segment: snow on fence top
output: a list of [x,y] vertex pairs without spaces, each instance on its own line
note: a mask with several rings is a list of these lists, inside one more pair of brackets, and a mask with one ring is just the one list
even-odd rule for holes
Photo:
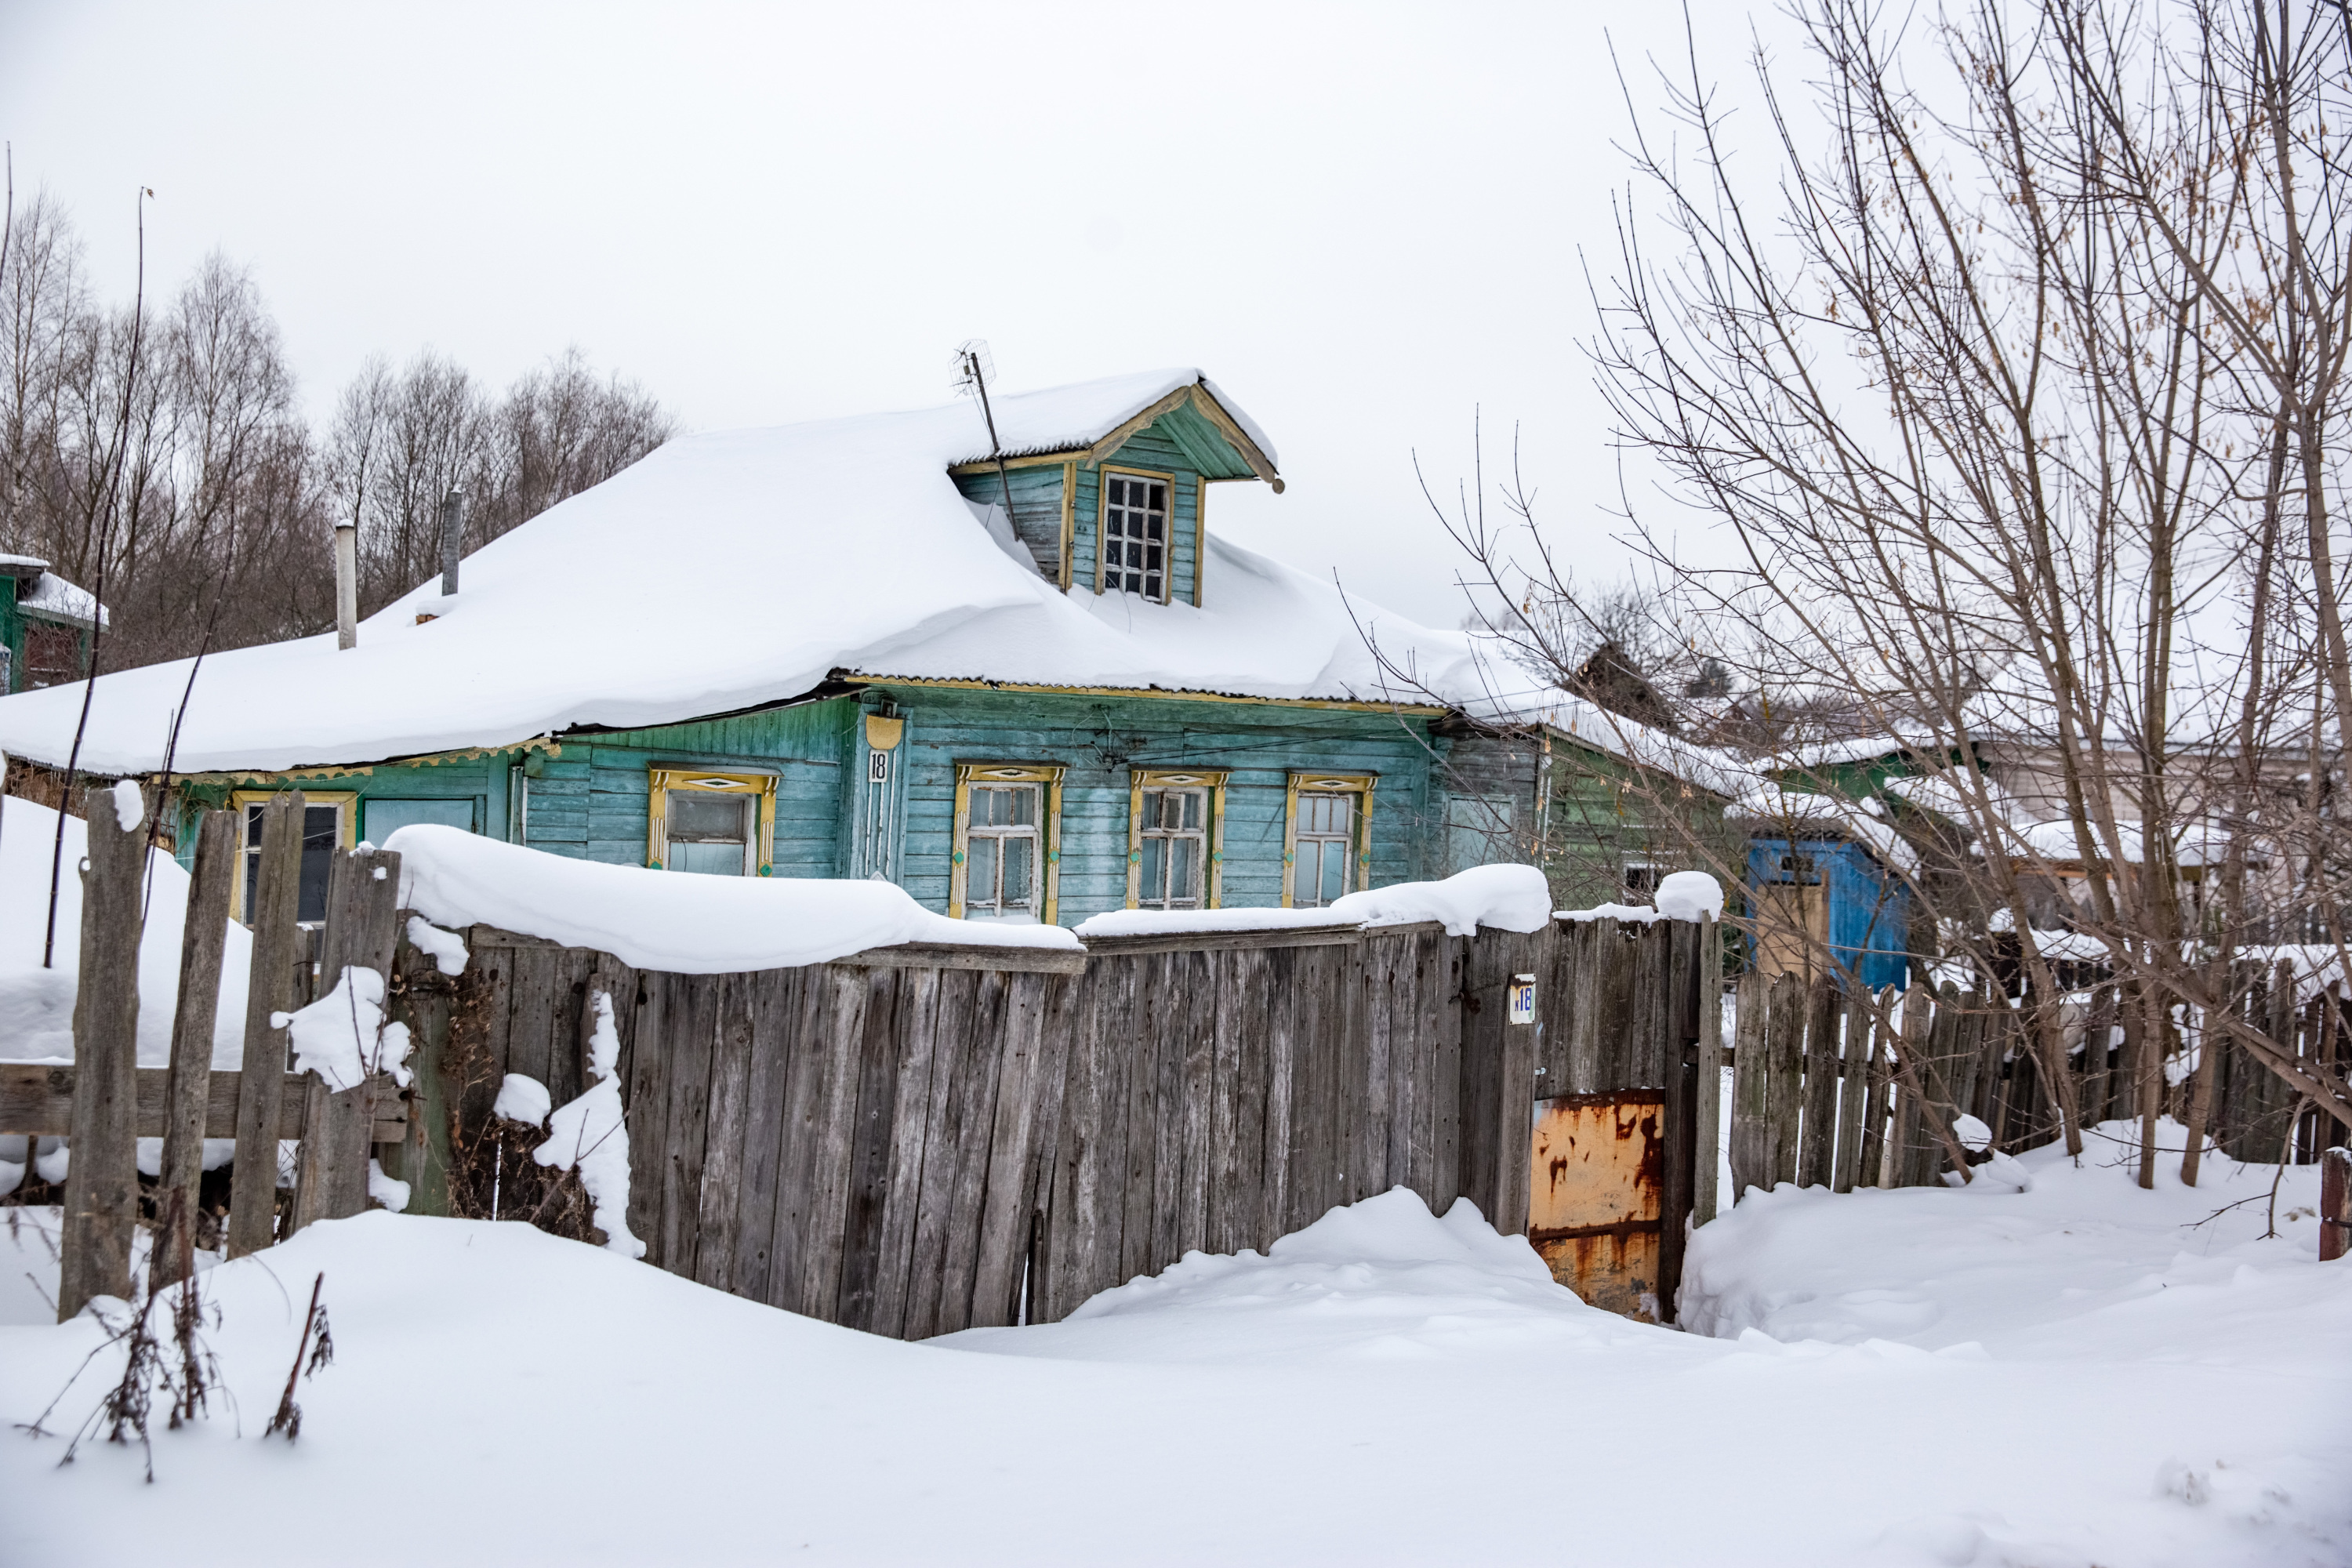
[[1677,871],[1661,879],[1654,895],[1654,907],[1605,903],[1581,910],[1556,910],[1554,918],[1582,922],[1606,919],[1651,924],[1661,920],[1697,921],[1721,918],[1725,906],[1725,896],[1719,881],[1708,872]]
[[443,928],[486,924],[570,946],[610,952],[634,967],[680,973],[721,973],[817,964],[871,948],[914,942],[1077,950],[1078,939],[1066,928],[950,920],[925,910],[895,884],[868,880],[704,877],[573,859],[491,840],[446,825],[411,825],[394,833],[383,847],[402,855],[401,904]]
[[1346,895],[1322,910],[1238,909],[1166,911],[1141,910],[1114,911],[1091,917],[1075,929],[1079,940],[1293,929],[1374,927],[1433,921],[1443,922],[1450,935],[1471,935],[1480,927],[1524,932],[1541,929],[1549,919],[1549,887],[1541,871],[1528,866],[1489,866],[1469,869],[1442,881],[1411,882]]
[[[1482,688],[1469,638],[1341,600],[1335,587],[1209,533],[1205,605],[1060,591],[1009,557],[977,522],[948,470],[987,445],[978,406],[962,399],[939,408],[681,438],[478,550],[464,561],[462,594],[443,597],[437,576],[364,621],[350,651],[328,635],[210,655],[182,716],[176,763],[179,771],[281,771],[515,743],[585,724],[626,728],[674,722],[801,697],[835,673],[1297,698],[1385,700],[1389,685],[1357,622],[1429,692],[1473,695]],[[996,399],[994,415],[1008,450],[1059,449],[1102,439],[1172,392],[1197,385],[1246,430],[1254,427],[1193,369],[1153,372]],[[163,715],[181,702],[186,660],[108,674],[100,681],[79,763],[102,777],[160,769]],[[65,685],[0,700],[0,748],[58,766],[71,750],[82,692]],[[726,562],[718,574],[664,570],[673,558]],[[614,605],[625,605],[629,634],[616,632]]]

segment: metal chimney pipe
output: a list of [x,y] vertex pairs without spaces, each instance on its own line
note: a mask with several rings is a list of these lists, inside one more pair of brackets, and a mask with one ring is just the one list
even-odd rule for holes
[[458,590],[464,525],[465,502],[461,492],[453,489],[442,501],[440,516],[442,537],[442,595],[455,595]]
[[335,565],[338,649],[351,649],[356,646],[356,527],[354,523],[338,523],[335,530]]

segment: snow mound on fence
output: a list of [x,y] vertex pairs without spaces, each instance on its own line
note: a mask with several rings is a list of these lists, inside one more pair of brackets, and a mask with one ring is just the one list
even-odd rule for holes
[[925,910],[896,884],[872,880],[730,878],[683,874],[574,859],[491,840],[446,825],[417,824],[396,830],[383,847],[402,856],[401,905],[447,929],[481,923],[571,946],[609,952],[635,967],[682,973],[722,973],[821,963],[871,948],[919,942],[1077,950],[1077,938],[1062,927],[952,921]]
[[[53,852],[57,850],[58,812],[30,800],[8,797],[0,806],[0,1060],[71,1059],[71,1020],[77,993],[82,901],[79,868],[88,853],[86,824],[68,816],[58,868],[55,967],[41,967]],[[139,959],[138,1061],[148,1068],[168,1065],[191,878],[166,852],[159,849],[150,853],[147,874],[147,914]],[[250,935],[241,925],[229,921],[214,1032],[213,1067],[228,1070],[239,1067],[250,966]]]
[[1451,935],[1467,936],[1481,927],[1524,932],[1540,930],[1549,918],[1549,887],[1542,873],[1533,867],[1496,865],[1472,868],[1443,880],[1402,883],[1347,895],[1322,910],[1234,909],[1166,911],[1144,910],[1113,911],[1093,916],[1075,929],[1080,940],[1159,935],[1295,929],[1375,927],[1434,921],[1443,922]]

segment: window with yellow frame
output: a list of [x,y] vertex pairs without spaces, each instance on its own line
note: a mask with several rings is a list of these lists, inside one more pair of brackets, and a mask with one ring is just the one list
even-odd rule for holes
[[647,864],[651,868],[705,874],[766,877],[772,875],[777,776],[771,774],[698,769],[656,767],[649,770]]
[[[325,921],[329,878],[335,849],[357,845],[357,792],[303,790],[306,804],[297,919],[303,922],[317,923]],[[232,913],[241,923],[250,923],[259,862],[264,805],[282,790],[243,789],[231,792],[229,805],[241,821],[240,873],[232,883]]]
[[1131,774],[1126,907],[1166,910],[1213,909],[1221,906],[1223,844],[1226,773],[1221,771],[1135,770]]
[[1056,923],[1064,767],[1058,764],[961,763],[957,764],[949,911],[950,918]]
[[1323,908],[1348,893],[1369,888],[1370,872],[1370,821],[1376,775],[1293,772],[1289,776],[1286,809],[1283,908]]
[[1174,474],[1107,466],[1101,472],[1097,592],[1137,594],[1153,602],[1168,602],[1172,576],[1172,538],[1178,486]]

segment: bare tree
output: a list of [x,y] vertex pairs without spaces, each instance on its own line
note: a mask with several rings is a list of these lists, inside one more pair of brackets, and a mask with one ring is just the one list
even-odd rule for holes
[[[2215,1],[2141,9],[2095,0],[1892,15],[1861,0],[1805,0],[1808,89],[1794,100],[1759,47],[1753,61],[1775,163],[1770,185],[1735,162],[1726,107],[1691,54],[1664,82],[1664,121],[1636,113],[1630,150],[1643,208],[1627,203],[1592,353],[1620,433],[1734,548],[1732,566],[1692,567],[1635,496],[1625,509],[1649,561],[1759,689],[1808,689],[1842,726],[1906,748],[1937,827],[1892,864],[1920,907],[1921,963],[1962,966],[2007,994],[2075,1152],[2084,1145],[2064,1059],[2084,1015],[2061,978],[2088,943],[2125,987],[2140,1091],[2142,1181],[2151,1180],[2156,1122],[2184,1017],[2210,1063],[2226,1038],[2352,1127],[2352,1097],[2338,1068],[2271,1036],[2243,1004],[2241,957],[2280,930],[2283,866],[2302,868],[2292,898],[2333,918],[2347,854],[2331,805],[2352,682],[2340,599],[2347,282],[2346,171],[2328,137],[2352,107],[2352,32],[2336,10]],[[1515,481],[1496,521],[1479,501],[1446,517],[1516,645],[1566,668],[1580,648],[1534,607],[1572,596],[1550,542]],[[1758,763],[1769,773],[1838,789],[1804,726],[1759,727]],[[2194,1129],[2209,1110],[2193,1079],[2178,1105]]]

